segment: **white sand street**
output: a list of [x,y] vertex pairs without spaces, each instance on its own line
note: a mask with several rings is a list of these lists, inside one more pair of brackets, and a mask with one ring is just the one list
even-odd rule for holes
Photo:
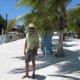
[[[41,49],[38,49],[38,56],[36,58],[36,79],[34,80],[80,80],[80,39],[72,39],[64,41],[64,51],[65,57],[60,57],[62,58],[56,57],[54,56],[57,48],[57,41],[55,40],[53,40],[53,55],[48,55],[45,57],[42,52]],[[3,44],[0,45],[0,80],[22,80],[21,77],[25,74],[25,65],[23,52],[24,50],[24,45],[25,39],[21,39],[16,41]],[[30,69],[29,73],[31,77],[32,71],[32,66],[31,68],[32,63],[30,61]],[[23,80],[33,80],[30,78],[28,79],[26,78],[24,79]]]

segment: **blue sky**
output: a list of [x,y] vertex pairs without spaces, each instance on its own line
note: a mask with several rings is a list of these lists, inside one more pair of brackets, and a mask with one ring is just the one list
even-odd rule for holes
[[80,0],[72,0],[72,1],[68,6],[67,8],[70,9],[76,6],[78,5],[76,4],[80,4]]
[[[8,20],[10,20],[22,14],[30,12],[31,9],[29,7],[25,8],[24,7],[16,8],[17,0],[0,0],[0,13],[5,19],[6,12],[8,15]],[[74,7],[78,4],[80,4],[80,0],[73,0],[68,6],[67,8],[69,9]]]
[[16,4],[18,3],[17,0],[0,0],[0,13],[5,19],[6,12],[8,15],[8,20],[10,20],[22,14],[30,12],[31,9],[29,7],[27,8],[22,7],[16,8]]

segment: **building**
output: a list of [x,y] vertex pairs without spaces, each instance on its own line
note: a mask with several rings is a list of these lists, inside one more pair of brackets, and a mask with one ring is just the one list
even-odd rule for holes
[[9,42],[17,40],[23,38],[23,34],[20,32],[18,31],[22,31],[18,28],[12,28],[6,35],[6,41],[4,42]]

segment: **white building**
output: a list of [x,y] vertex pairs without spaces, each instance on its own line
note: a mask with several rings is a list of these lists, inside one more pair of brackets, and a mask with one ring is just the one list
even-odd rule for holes
[[14,41],[19,39],[19,33],[15,31],[10,31],[12,32],[8,32],[6,36],[6,42],[9,42]]

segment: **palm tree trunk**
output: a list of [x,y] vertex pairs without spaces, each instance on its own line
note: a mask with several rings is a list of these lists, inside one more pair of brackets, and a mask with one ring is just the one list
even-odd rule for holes
[[58,44],[58,48],[55,56],[59,57],[63,57],[64,56],[63,43],[63,31],[60,30],[59,33],[59,37]]

